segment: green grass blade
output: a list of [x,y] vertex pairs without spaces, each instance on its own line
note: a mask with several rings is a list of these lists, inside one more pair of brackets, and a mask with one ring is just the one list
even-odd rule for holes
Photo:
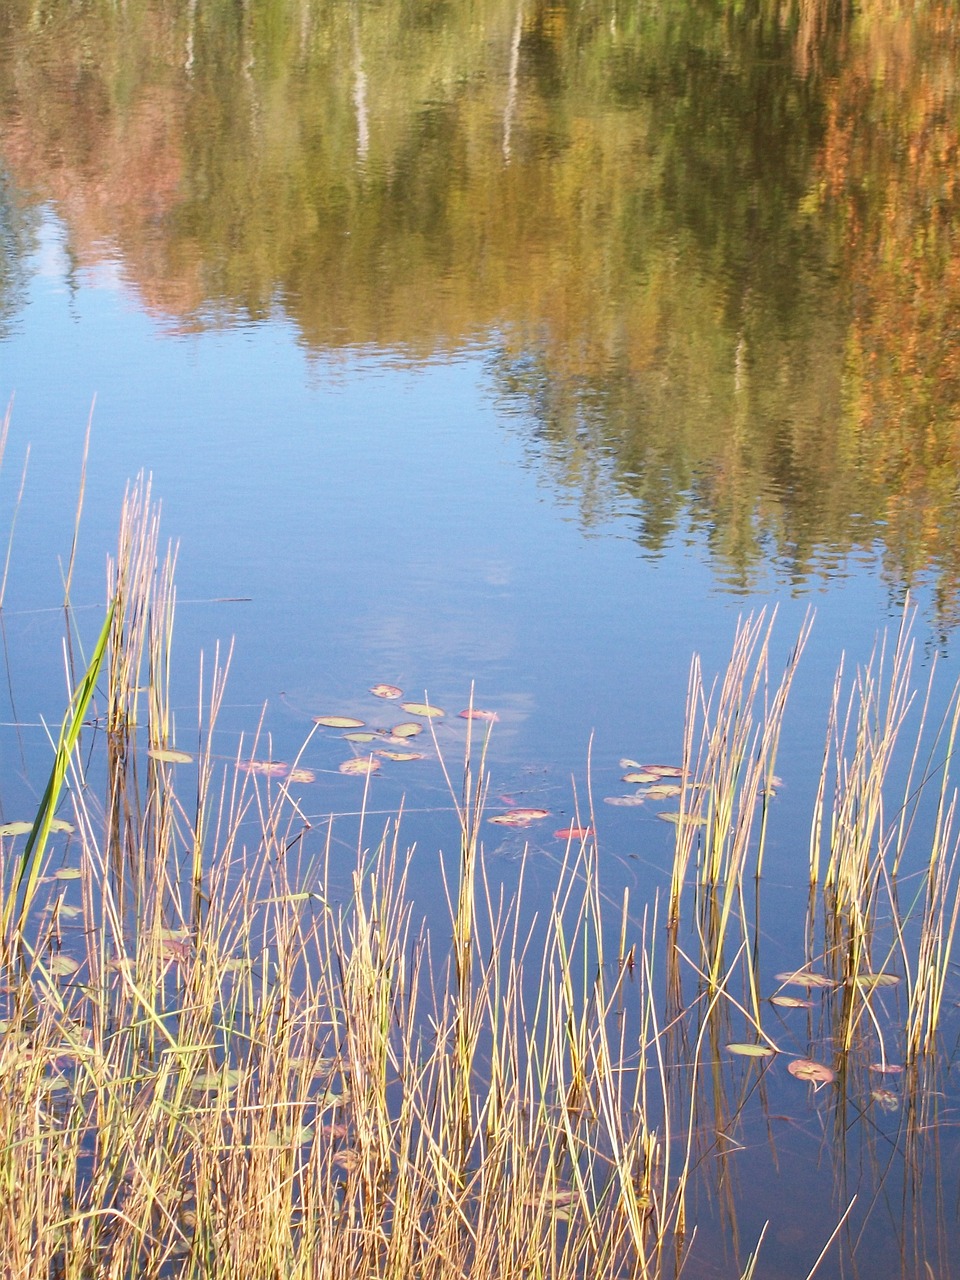
[[3,911],[3,934],[7,938],[11,921],[16,914],[16,934],[21,932],[34,897],[46,844],[63,787],[70,759],[75,748],[83,722],[90,705],[106,652],[115,606],[111,603],[89,665],[74,694],[62,724],[51,772],[33,825],[17,867],[14,880]]

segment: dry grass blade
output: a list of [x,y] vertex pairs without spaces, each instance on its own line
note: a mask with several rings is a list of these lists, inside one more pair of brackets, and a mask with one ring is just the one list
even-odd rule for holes
[[[331,823],[310,827],[286,783],[240,769],[265,733],[223,765],[211,747],[229,663],[202,667],[194,762],[176,765],[171,703],[175,554],[157,564],[157,517],[145,487],[128,494],[109,615],[93,660],[108,663],[110,732],[83,771],[72,745],[96,676],[93,663],[64,723],[62,770],[47,803],[72,769],[81,917],[72,927],[60,897],[49,916],[39,912],[40,829],[4,909],[8,935],[23,935],[23,965],[9,967],[0,1053],[0,1263],[3,1274],[159,1280],[236,1280],[236,1276],[283,1276],[296,1280],[521,1279],[673,1280],[690,1249],[687,1214],[698,1166],[716,1180],[723,1226],[736,1227],[731,1155],[737,1119],[768,1067],[725,1050],[734,1020],[752,1044],[777,1049],[761,1024],[758,967],[743,895],[745,877],[762,869],[770,787],[786,702],[807,627],[777,680],[770,679],[770,628],[762,618],[739,626],[728,671],[708,694],[696,663],[691,674],[681,809],[677,830],[663,991],[657,906],[632,920],[628,892],[613,912],[601,888],[597,839],[569,839],[549,874],[523,860],[509,895],[482,849],[487,740],[476,750],[468,717],[462,788],[448,778],[459,848],[439,936],[417,915],[421,852],[402,850],[400,814],[368,845],[362,814],[354,863],[345,864]],[[913,1076],[935,1041],[959,912],[954,796],[944,763],[918,923],[904,918],[884,856],[902,850],[915,814],[884,823],[883,781],[909,699],[907,649],[898,641],[891,686],[863,674],[846,717],[835,711],[814,829],[831,831],[831,870],[821,911],[835,946],[824,953],[824,1025],[837,1050],[876,1033],[882,1042],[883,969],[896,951],[907,969],[909,1046]],[[895,938],[871,965],[876,885],[887,885]],[[689,866],[697,868],[692,920],[679,918]],[[854,797],[864,806],[865,831],[853,831]],[[906,1144],[919,1169],[919,1121]],[[89,779],[105,779],[102,811]],[[680,926],[695,942],[688,962]],[[743,1276],[760,1273],[755,1250]],[[958,712],[945,741],[952,754]],[[684,1000],[684,974],[698,993]],[[138,733],[138,697],[148,717]]]

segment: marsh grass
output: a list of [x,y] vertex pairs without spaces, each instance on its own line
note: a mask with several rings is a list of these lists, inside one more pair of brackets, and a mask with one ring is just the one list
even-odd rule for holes
[[[230,656],[203,669],[187,764],[170,755],[186,745],[171,708],[176,551],[158,556],[159,519],[143,482],[126,495],[104,629],[86,671],[107,673],[90,741],[64,740],[59,792],[69,792],[75,833],[65,846],[16,849],[2,837],[4,958],[0,1050],[0,1267],[9,1277],[390,1280],[697,1276],[692,1192],[699,1178],[731,1244],[731,1275],[762,1275],[757,1252],[739,1239],[738,1135],[755,1103],[767,1112],[767,1063],[731,1058],[727,1046],[746,1034],[766,1050],[783,1047],[761,988],[759,891],[785,706],[810,625],[806,623],[779,677],[770,676],[771,624],[762,618],[740,625],[727,672],[709,692],[697,662],[691,674],[672,884],[666,904],[610,909],[593,836],[568,840],[547,896],[531,901],[523,862],[517,892],[507,897],[482,848],[487,742],[467,739],[461,775],[447,777],[460,842],[455,867],[446,867],[447,921],[425,925],[412,887],[425,854],[404,844],[402,812],[379,827],[363,816],[349,874],[329,824],[311,827],[290,780],[259,777],[240,766],[257,752],[262,728],[226,762],[212,750]],[[848,1099],[869,1090],[866,1064],[896,1037],[908,1060],[901,1142],[917,1198],[933,1117],[931,1088],[958,913],[955,801],[948,770],[958,723],[955,698],[928,755],[913,746],[905,799],[886,812],[886,773],[910,706],[909,640],[904,630],[892,658],[859,674],[842,717],[839,678],[811,830],[811,893],[804,967],[821,966],[833,984],[807,1022],[806,1042],[832,1045],[839,1081],[825,1093],[841,1151],[849,1130]],[[830,1248],[855,1248],[849,1189],[840,1175],[835,1223],[811,1252],[813,1277]],[[912,835],[934,833],[906,906],[897,878]],[[893,966],[903,970],[905,1002],[892,1027],[883,988],[861,979]],[[924,824],[920,802],[934,783],[934,821]],[[76,731],[94,702],[70,702]],[[880,1182],[893,1156],[870,1151]]]
[[362,1277],[658,1274],[669,1241],[680,1247],[678,1179],[646,1114],[662,1110],[662,1080],[622,1014],[626,987],[645,1034],[655,1043],[651,941],[634,943],[632,967],[605,967],[595,849],[585,840],[568,848],[551,901],[528,911],[522,895],[508,902],[487,875],[479,839],[485,785],[483,755],[467,745],[462,792],[455,807],[462,835],[457,878],[450,895],[449,948],[414,920],[409,878],[414,854],[402,850],[399,820],[369,839],[363,821],[349,885],[332,866],[331,831],[318,843],[289,786],[242,771],[214,760],[211,743],[227,672],[218,663],[205,683],[190,767],[166,758],[179,745],[169,695],[174,611],[173,552],[157,565],[157,513],[143,484],[126,495],[104,633],[103,806],[94,801],[95,751],[67,751],[74,826],[67,871],[79,874],[80,916],[41,848],[29,853],[33,887],[48,886],[53,910],[10,889],[4,919],[9,956],[17,946],[22,963],[5,967],[5,1013],[0,1052],[0,1254],[6,1274],[28,1276]]

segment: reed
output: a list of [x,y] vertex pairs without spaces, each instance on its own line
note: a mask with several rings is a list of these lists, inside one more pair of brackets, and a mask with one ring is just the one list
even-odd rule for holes
[[[461,779],[447,778],[460,842],[443,924],[420,917],[414,885],[425,854],[404,845],[402,812],[376,829],[364,812],[349,874],[329,824],[318,830],[305,817],[291,776],[277,780],[242,767],[261,747],[262,727],[226,761],[213,750],[230,655],[201,667],[197,717],[186,733],[172,712],[176,553],[158,554],[158,515],[143,481],[127,493],[105,623],[64,721],[49,791],[22,852],[0,837],[5,892],[0,1057],[0,1270],[12,1276],[234,1280],[236,1276],[345,1280],[675,1277],[692,1258],[695,1178],[711,1178],[725,1235],[739,1255],[736,1133],[750,1105],[765,1104],[765,1066],[729,1054],[740,1026],[773,1063],[786,1040],[772,1034],[762,990],[760,894],[777,752],[809,619],[778,677],[771,675],[771,624],[761,616],[738,626],[728,669],[713,686],[692,666],[672,885],[662,926],[658,901],[632,915],[628,893],[611,913],[594,836],[568,840],[547,892],[531,902],[525,862],[515,896],[506,897],[482,847],[488,742],[467,738]],[[811,823],[811,939],[834,984],[808,1037],[832,1046],[837,1064],[835,1142],[844,1144],[875,1043],[900,1038],[917,1094],[904,1145],[919,1168],[931,1115],[925,1098],[947,994],[960,903],[951,762],[959,717],[957,697],[927,748],[925,710],[915,737],[903,735],[913,694],[907,627],[888,658],[882,646],[845,699],[839,675]],[[892,1030],[874,974],[901,965],[907,982],[904,1016]],[[55,878],[47,818],[68,795],[76,834],[56,849],[67,875]],[[907,906],[898,875],[919,832],[930,843]],[[81,761],[76,743],[105,672],[105,711]],[[891,762],[906,740],[906,788],[889,801]],[[735,1270],[745,1277],[763,1272],[755,1250]],[[852,1207],[845,1196],[831,1248]]]
[[777,753],[789,693],[812,622],[808,616],[777,684],[770,686],[770,644],[773,622],[762,615],[738,623],[729,664],[718,686],[707,689],[698,658],[693,661],[688,689],[683,756],[683,774],[673,864],[669,913],[672,923],[680,919],[682,892],[694,854],[699,891],[697,915],[702,954],[711,984],[716,985],[724,966],[724,942],[732,919],[742,905],[742,887],[750,859],[758,878],[762,872]]
[[[74,1277],[380,1277],[660,1275],[682,1227],[681,1171],[664,1150],[666,1092],[658,1051],[652,944],[645,935],[632,944],[633,965],[605,965],[596,850],[585,840],[567,849],[550,903],[530,911],[522,896],[505,902],[487,872],[479,836],[486,785],[483,753],[468,748],[457,811],[462,829],[458,881],[451,899],[449,952],[415,919],[408,879],[416,854],[402,851],[399,818],[367,845],[361,823],[354,874],[346,888],[334,866],[330,834],[318,845],[290,784],[242,771],[243,745],[235,762],[218,763],[210,747],[226,675],[219,665],[205,682],[191,751],[183,753],[170,705],[174,594],[172,555],[157,565],[155,512],[143,485],[127,494],[108,614],[87,680],[107,671],[106,727],[100,746],[80,761],[69,736],[57,756],[74,808],[69,870],[79,872],[81,916],[57,879],[48,913],[36,894],[9,894],[4,910],[25,942],[22,964],[4,969],[8,990],[0,1054],[0,1255],[5,1274]],[[35,889],[51,868],[34,845],[27,862]],[[105,800],[99,810],[90,780],[102,767]],[[90,703],[71,707],[71,724],[79,724]]]

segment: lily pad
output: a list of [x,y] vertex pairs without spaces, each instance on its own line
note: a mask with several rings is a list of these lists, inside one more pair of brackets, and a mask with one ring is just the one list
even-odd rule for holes
[[705,826],[708,821],[705,817],[699,815],[688,813],[682,814],[678,811],[667,811],[656,814],[658,818],[678,825]]
[[370,692],[379,698],[388,699],[397,699],[402,697],[402,690],[396,686],[384,683],[378,683],[370,688]]
[[458,712],[459,717],[468,720],[477,720],[489,722],[496,722],[499,718],[498,714],[494,711],[475,708],[469,708]]
[[873,974],[858,974],[854,980],[857,986],[862,990],[871,990],[881,987],[891,987],[899,984],[901,980],[899,976],[891,973],[882,972]]
[[792,1075],[799,1079],[813,1083],[818,1087],[833,1082],[835,1075],[834,1071],[824,1064],[808,1059],[801,1058],[790,1061],[787,1068]]
[[327,727],[347,729],[362,728],[365,721],[351,717],[334,715],[314,716],[313,719],[314,723]]
[[807,999],[780,994],[770,997],[770,1003],[781,1007],[790,1008],[809,1008],[813,1007],[813,1002]]
[[51,973],[58,976],[68,976],[76,972],[79,968],[79,964],[76,960],[69,956],[61,953],[53,956],[50,961],[48,966]]
[[652,774],[660,778],[672,777],[677,778],[682,777],[684,772],[681,767],[672,765],[644,764],[640,766],[641,771]]
[[315,782],[315,772],[306,768],[298,767],[291,770],[289,774],[289,781],[302,784]]
[[368,775],[380,770],[380,760],[368,757],[356,757],[341,763],[338,767],[340,773],[350,775]]
[[839,985],[836,981],[822,974],[801,970],[788,973],[779,973],[775,975],[777,981],[787,984],[798,985],[810,988],[832,989]]
[[516,827],[524,827],[535,821],[541,820],[549,815],[549,811],[535,808],[516,808],[502,814],[492,816],[487,820],[492,824]]
[[904,1069],[902,1064],[888,1063],[873,1063],[869,1065],[871,1071],[882,1074],[901,1074]]
[[[20,820],[0,824],[0,836],[16,836],[28,834],[32,831],[34,824],[33,820]],[[75,830],[72,824],[62,819],[54,818],[50,824],[50,831],[71,833]]]
[[660,782],[649,786],[645,789],[644,794],[648,799],[661,799],[672,798],[680,795],[682,790],[680,785],[673,783],[668,783]]
[[149,758],[165,763],[193,763],[193,756],[188,753],[176,749],[160,748],[151,748],[146,752]]
[[344,740],[360,743],[368,743],[376,740],[379,735],[374,732],[365,730],[361,731],[354,731],[343,734]]
[[559,839],[570,840],[582,840],[594,835],[593,827],[588,826],[584,827],[580,826],[572,826],[554,831],[554,836]]
[[285,762],[266,760],[251,760],[239,762],[238,768],[242,771],[255,775],[277,777],[282,776],[287,772],[288,766]]
[[417,723],[411,721],[392,727],[391,733],[393,737],[401,739],[413,737],[419,735],[423,730],[423,726]]
[[725,1045],[728,1052],[735,1055],[751,1057],[766,1057],[773,1056],[775,1051],[768,1045],[753,1043],[732,1043]]
[[445,715],[444,711],[427,703],[405,702],[401,704],[402,709],[410,714],[418,715],[427,718],[439,718]]
[[900,1100],[898,1095],[893,1091],[881,1088],[871,1090],[871,1097],[884,1112],[892,1112],[898,1110],[900,1105]]
[[640,784],[656,782],[659,775],[644,771],[631,771],[622,776],[622,781],[629,783]]
[[216,1072],[208,1072],[200,1073],[193,1079],[192,1086],[196,1091],[205,1092],[215,1092],[222,1089],[231,1090],[237,1087],[243,1078],[243,1071],[239,1069],[229,1069]]
[[81,878],[82,872],[79,868],[65,867],[61,867],[52,873],[52,878],[59,880],[72,880]]
[[390,750],[380,750],[376,753],[383,758],[397,762],[403,762],[424,759],[425,754],[417,752],[406,752]]
[[604,802],[612,806],[632,807],[644,804],[646,797],[643,793],[635,793],[630,795],[605,797]]
[[193,954],[193,947],[188,938],[168,938],[163,941],[162,950],[164,955],[177,962],[185,962],[191,959]]

